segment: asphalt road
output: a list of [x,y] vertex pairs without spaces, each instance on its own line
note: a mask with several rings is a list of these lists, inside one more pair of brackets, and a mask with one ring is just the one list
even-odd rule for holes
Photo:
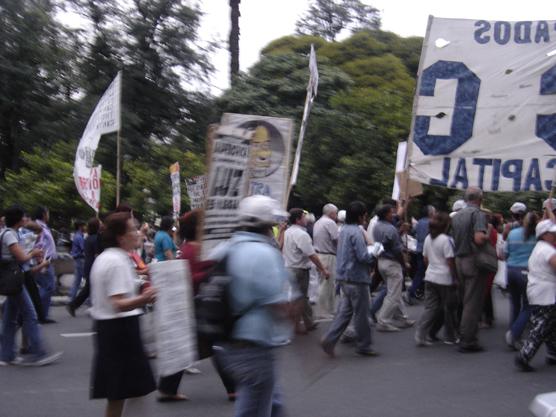
[[[279,372],[289,417],[400,417],[404,416],[421,417],[519,417],[530,416],[528,406],[537,393],[556,391],[556,368],[544,365],[544,346],[533,362],[538,371],[528,374],[517,372],[513,365],[513,353],[506,348],[503,339],[509,308],[507,299],[497,292],[495,298],[497,322],[494,328],[481,331],[480,338],[487,351],[475,354],[459,354],[454,347],[443,345],[421,348],[414,347],[412,329],[397,333],[373,333],[375,349],[382,355],[375,358],[358,357],[350,345],[337,345],[337,358],[331,360],[319,349],[318,340],[328,324],[323,322],[316,332],[296,338],[291,345],[279,349]],[[59,363],[40,368],[0,367],[0,417],[97,417],[103,415],[104,401],[88,399],[89,381],[92,351],[91,321],[82,309],[76,318],[71,318],[62,307],[54,307],[53,315],[59,322],[42,327],[51,349],[65,351]],[[125,416],[192,417],[221,417],[233,415],[233,405],[227,402],[224,390],[210,363],[204,360],[199,365],[202,375],[184,375],[180,389],[192,399],[185,403],[156,403],[154,393],[144,399],[131,401]],[[408,308],[411,318],[418,318],[422,307],[416,306]]]

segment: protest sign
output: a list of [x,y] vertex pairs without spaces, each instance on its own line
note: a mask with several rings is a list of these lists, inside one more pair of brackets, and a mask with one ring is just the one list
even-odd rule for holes
[[172,189],[172,194],[173,210],[174,216],[176,219],[179,215],[181,210],[181,197],[180,174],[180,167],[178,161],[169,167]]
[[309,61],[310,78],[308,83],[306,99],[302,121],[295,155],[290,182],[290,187],[296,186],[299,169],[302,147],[309,115],[314,100],[317,94],[319,77],[315,50],[313,44],[311,47]]
[[233,125],[221,125],[212,137],[209,151],[208,184],[205,208],[202,227],[202,258],[206,258],[212,249],[221,242],[230,238],[237,226],[237,211],[240,201],[247,196],[249,183],[250,140],[253,134],[252,130],[237,127]]
[[259,194],[268,196],[277,200],[285,207],[287,201],[288,183],[289,158],[291,147],[293,123],[291,119],[260,116],[225,113],[222,118],[222,125],[229,125],[235,128],[252,130],[251,148],[250,152],[251,156],[249,175],[249,195]]
[[207,180],[206,175],[201,175],[188,178],[185,181],[191,209],[199,209],[203,208],[204,203],[206,196]]
[[410,177],[422,183],[460,189],[475,185],[486,191],[539,191],[551,189],[556,158],[556,84],[555,21],[527,21],[515,22],[435,18],[431,17],[421,57],[418,86],[415,99],[408,162]]
[[158,372],[160,376],[168,376],[183,370],[192,364],[197,358],[197,346],[193,299],[189,262],[182,260],[173,260],[149,264],[149,270],[152,283],[157,290],[157,302],[154,310],[155,320],[157,363]]
[[397,200],[406,200],[412,197],[422,194],[422,188],[421,184],[412,180],[407,177],[407,171],[405,171],[405,167],[407,150],[407,142],[403,141],[398,144],[395,173],[392,194],[392,199]]
[[[108,133],[115,132],[120,129],[120,107],[121,85],[121,72],[119,72],[99,101],[92,114],[87,124],[84,132],[81,138],[76,152],[73,175],[76,187],[81,196],[94,210],[98,212],[100,199],[100,180],[101,168],[93,166],[95,153],[98,146],[101,135]],[[94,187],[95,180],[98,182],[98,188]]]

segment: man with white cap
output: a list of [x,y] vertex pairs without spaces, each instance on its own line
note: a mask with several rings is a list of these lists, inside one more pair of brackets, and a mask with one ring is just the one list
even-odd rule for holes
[[452,212],[450,213],[450,217],[454,217],[460,210],[466,207],[466,204],[464,200],[460,199],[454,202],[452,208]]
[[330,273],[329,278],[321,275],[319,281],[319,285],[318,298],[316,308],[318,317],[325,318],[333,318],[335,310],[335,288],[336,254],[338,238],[339,234],[336,222],[338,209],[334,204],[329,203],[323,206],[323,214],[319,220],[315,223],[313,230],[313,245],[321,262]]
[[506,240],[510,231],[515,228],[523,226],[523,220],[527,211],[527,208],[525,204],[521,202],[515,202],[510,208],[510,212],[512,216],[513,221],[506,224],[503,231],[503,239]]
[[226,344],[220,353],[224,370],[233,377],[237,385],[236,416],[275,416],[282,415],[282,404],[276,378],[276,363],[274,349],[281,341],[290,336],[286,313],[290,310],[288,291],[289,276],[280,252],[275,246],[272,236],[272,227],[287,216],[277,201],[265,196],[255,195],[241,200],[238,210],[238,230],[227,243],[216,248],[210,258],[218,261],[226,260],[226,272],[231,278],[229,286],[229,295],[230,306],[235,319],[230,342]]
[[527,295],[532,312],[530,320],[532,328],[521,349],[515,359],[515,365],[521,370],[526,372],[534,370],[529,364],[543,342],[547,347],[546,364],[551,365],[556,365],[556,224],[549,220],[542,220],[536,227],[535,233],[538,241],[529,259],[529,268],[527,290]]

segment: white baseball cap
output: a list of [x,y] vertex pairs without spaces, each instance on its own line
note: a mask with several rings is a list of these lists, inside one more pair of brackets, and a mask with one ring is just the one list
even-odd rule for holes
[[543,220],[537,224],[535,231],[536,233],[536,238],[538,239],[543,235],[546,233],[556,233],[556,224],[554,223],[550,220]]
[[346,210],[340,210],[338,213],[337,218],[338,222],[344,223],[346,218]]
[[240,201],[238,209],[239,225],[242,226],[260,226],[277,224],[282,221],[287,220],[289,214],[280,207],[278,201],[267,196],[258,195],[254,195],[245,198]]
[[466,207],[466,204],[464,200],[460,199],[458,200],[457,200],[453,203],[452,210],[454,212],[456,212]]
[[525,204],[521,202],[515,202],[510,208],[510,212],[514,214],[523,213],[527,212],[527,208]]

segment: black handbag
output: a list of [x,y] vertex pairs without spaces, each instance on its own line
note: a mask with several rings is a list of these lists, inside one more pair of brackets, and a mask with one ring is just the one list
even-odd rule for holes
[[7,230],[0,236],[0,295],[10,296],[11,295],[16,295],[21,293],[24,283],[24,275],[18,263],[14,260],[2,260],[2,244],[4,236]]
[[481,246],[474,245],[475,249],[474,254],[477,267],[480,271],[492,273],[496,273],[498,269],[498,259],[495,247],[493,246],[488,241]]

